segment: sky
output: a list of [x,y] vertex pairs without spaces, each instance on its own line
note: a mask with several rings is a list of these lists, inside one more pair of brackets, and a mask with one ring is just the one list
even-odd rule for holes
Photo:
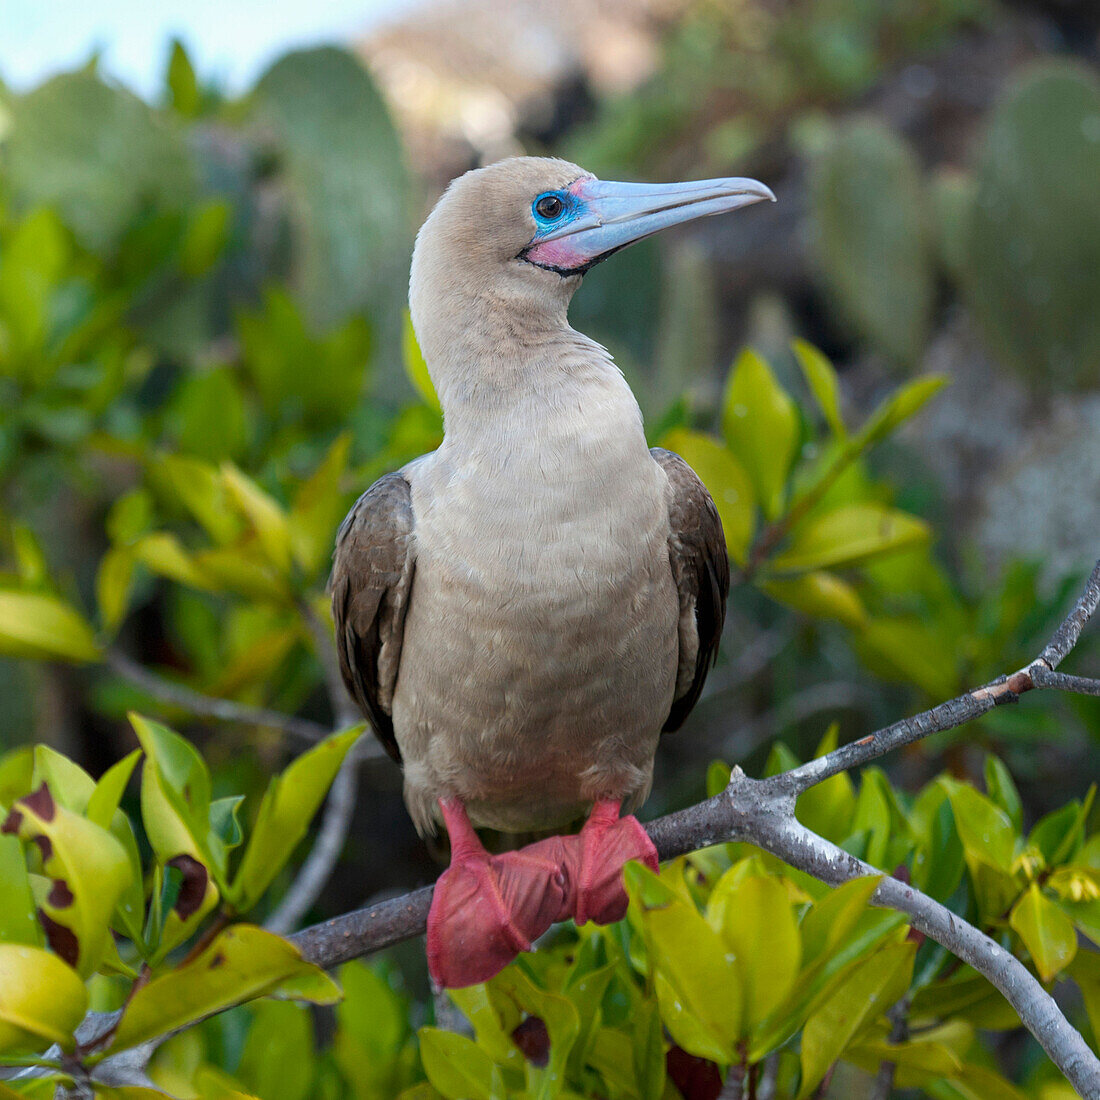
[[79,66],[99,49],[103,70],[145,96],[155,95],[162,86],[170,38],[182,38],[203,81],[213,78],[229,91],[245,90],[272,61],[288,49],[313,44],[349,41],[370,27],[411,8],[425,0],[0,0],[0,79],[17,92],[31,88],[54,73]]

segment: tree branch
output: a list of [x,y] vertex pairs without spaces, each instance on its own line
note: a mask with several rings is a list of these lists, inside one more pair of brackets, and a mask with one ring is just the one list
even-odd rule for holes
[[313,742],[323,739],[330,731],[319,723],[287,715],[278,711],[241,704],[234,701],[207,695],[153,673],[118,649],[112,648],[106,651],[105,659],[108,666],[117,674],[135,685],[157,700],[182,709],[195,716],[242,724],[275,728],[302,740]]
[[[833,886],[857,877],[883,874],[807,829],[794,816],[796,796],[819,782],[935,732],[956,728],[1001,704],[1014,702],[1026,691],[1042,688],[1093,693],[1094,681],[1052,672],[1076,644],[1082,630],[1100,604],[1100,562],[1096,564],[1084,592],[1037,659],[1024,669],[885,728],[789,772],[764,780],[752,780],[736,768],[726,790],[699,804],[652,821],[645,826],[663,860],[734,839],[752,843]],[[913,925],[981,973],[1000,990],[1081,1096],[1100,1096],[1100,1061],[1062,1014],[1054,1000],[1021,962],[977,929],[913,887],[885,875],[873,898],[875,904],[907,913]],[[291,937],[305,957],[327,969],[423,933],[433,888],[427,887],[321,923]]]

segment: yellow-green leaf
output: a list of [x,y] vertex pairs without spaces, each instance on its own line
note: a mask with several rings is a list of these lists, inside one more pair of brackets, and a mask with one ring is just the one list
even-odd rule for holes
[[21,658],[57,659],[80,663],[98,661],[101,655],[91,627],[79,612],[57,597],[42,593],[3,589],[0,593],[0,655]]
[[1077,936],[1072,922],[1055,903],[1044,895],[1037,883],[1033,883],[1014,907],[1010,915],[1010,924],[1023,941],[1032,957],[1041,978],[1044,982],[1050,981],[1072,961],[1077,951]]
[[96,593],[102,626],[109,632],[114,632],[122,622],[128,609],[136,558],[133,548],[128,546],[110,548],[101,560],[96,577]]
[[797,449],[800,428],[796,406],[778,382],[765,360],[753,350],[745,349],[735,362],[728,380],[722,406],[722,429],[728,445],[749,475],[765,515],[770,520],[776,519],[782,510],[786,480]]
[[646,941],[662,1017],[673,1039],[687,1052],[722,1063],[734,1060],[736,1042],[742,1035],[743,990],[739,966],[728,947],[697,910],[666,883],[639,864],[630,863],[624,872],[626,887]]
[[802,339],[796,339],[792,344],[795,355],[810,388],[834,436],[841,441],[847,437],[847,431],[840,414],[839,384],[836,372],[829,360],[814,346]]
[[43,943],[41,927],[37,919],[31,884],[21,844],[15,836],[0,835],[0,883],[4,884],[0,892],[0,943],[13,943],[39,946]]
[[277,570],[284,574],[290,568],[292,539],[286,515],[278,503],[231,463],[224,463],[221,468],[223,480],[232,500],[254,529],[268,559]]
[[302,485],[296,494],[287,520],[293,553],[300,566],[308,573],[313,573],[331,557],[337,527],[345,511],[341,482],[346,469],[351,443],[351,433],[342,433],[334,442],[316,470]]
[[831,573],[823,571],[815,571],[792,578],[773,579],[762,582],[760,587],[770,597],[787,606],[816,618],[836,620],[853,629],[862,628],[868,621],[867,612],[859,595],[852,585]]
[[793,987],[801,962],[801,939],[786,887],[776,877],[757,875],[738,878],[736,864],[715,885],[707,906],[707,920],[734,953],[743,985],[743,1032],[749,1033],[781,1003]]
[[851,566],[860,562],[928,542],[932,534],[927,524],[908,513],[871,503],[858,503],[843,506],[823,515],[811,517],[795,530],[788,548],[771,560],[770,567],[775,572],[816,570]]
[[175,535],[167,532],[154,532],[138,540],[133,547],[134,558],[154,573],[197,589],[208,591],[219,591],[220,584],[202,569],[183,546]]
[[280,775],[272,779],[265,793],[256,822],[230,892],[231,899],[241,911],[246,911],[258,901],[272,880],[293,853],[322,802],[346,755],[363,730],[363,725],[331,736],[298,758]]
[[888,945],[854,968],[841,986],[807,1021],[803,1030],[801,1054],[802,1077],[798,1100],[810,1096],[829,1068],[866,1026],[884,1014],[907,991],[912,973],[915,945],[907,942]]
[[252,925],[234,925],[222,932],[193,960],[155,979],[136,992],[127,1005],[109,1049],[115,1051],[131,1047],[231,1007],[262,996],[281,996],[322,1004],[333,1004],[341,997],[338,987],[322,970],[305,961],[292,943]]
[[0,1053],[35,1052],[55,1043],[70,1051],[73,1045],[73,1033],[87,1011],[87,992],[84,983],[75,971],[54,954],[32,946],[0,943]]
[[754,532],[755,510],[755,492],[746,470],[729,450],[708,436],[686,429],[673,429],[661,440],[661,446],[680,455],[704,482],[714,501],[721,519],[729,556],[738,564],[744,565]]
[[50,947],[85,978],[99,967],[110,935],[109,919],[132,876],[131,865],[125,849],[109,832],[58,803],[45,782],[33,792],[14,803],[2,831],[17,833],[24,841],[35,841],[42,853],[42,868],[52,883],[40,906],[42,922]]
[[917,412],[947,383],[948,379],[941,375],[932,375],[915,379],[884,400],[872,414],[853,442],[853,446],[857,453],[880,441]]
[[433,1085],[450,1100],[495,1100],[506,1095],[500,1071],[487,1054],[468,1038],[455,1033],[428,1027],[419,1030],[420,1052],[425,1072]]

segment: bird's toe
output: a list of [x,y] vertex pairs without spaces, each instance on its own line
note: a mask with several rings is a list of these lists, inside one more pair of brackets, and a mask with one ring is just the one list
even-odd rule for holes
[[428,919],[427,953],[430,972],[438,985],[445,988],[459,988],[489,980],[552,925],[570,914],[566,878],[561,869],[561,838],[551,838],[523,850],[490,857],[483,853],[464,856],[453,863],[437,882]]
[[658,868],[658,854],[647,833],[634,816],[618,819],[618,803],[597,803],[590,818],[576,838],[576,857],[577,865],[573,916],[579,926],[591,920],[598,924],[608,924],[622,919],[626,912],[628,899],[623,886],[622,868],[629,860],[638,860],[655,872]]

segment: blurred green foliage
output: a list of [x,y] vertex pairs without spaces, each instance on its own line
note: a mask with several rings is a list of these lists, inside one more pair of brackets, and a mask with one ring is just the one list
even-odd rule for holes
[[[202,738],[204,723],[155,684],[334,723],[323,688],[328,612],[324,589],[335,528],[354,497],[378,475],[439,444],[441,413],[403,305],[418,188],[377,88],[352,54],[320,48],[283,57],[239,100],[205,83],[179,43],[172,45],[160,103],[148,105],[88,67],[18,96],[0,89],[0,657],[0,746],[53,740],[0,757],[0,960],[0,1061],[34,1061],[54,1042],[68,1050],[83,1012],[128,1007],[108,1053],[215,1013],[159,1049],[152,1080],[171,1096],[279,1098],[590,1097],[672,1100],[715,1096],[729,1067],[782,1096],[847,1095],[890,1059],[899,1085],[942,1100],[997,1097],[1064,1100],[1052,1068],[1030,1046],[1008,1080],[989,1033],[1020,1026],[999,993],[891,914],[867,908],[870,881],[833,892],[746,845],[709,849],[651,874],[631,868],[629,918],[607,929],[565,927],[489,984],[453,995],[474,1035],[438,1030],[417,966],[348,964],[337,976],[344,1000],[316,1015],[265,993],[329,1004],[338,992],[277,939],[250,925],[287,886],[301,841],[354,734],[332,736],[267,782],[281,747],[277,725],[207,743],[204,756],[160,722],[134,716],[135,738],[118,732],[128,710],[154,714]],[[895,68],[1002,18],[992,0],[891,3],[809,0],[793,5],[698,0],[669,32],[657,78],[629,96],[611,98],[555,149],[599,173],[675,177],[727,174],[792,155],[804,163],[815,280],[851,336],[899,372],[918,368],[935,333],[944,287],[968,307],[995,357],[1042,389],[1097,386],[1100,93],[1092,70],[1048,61],[1012,77],[965,166],[928,168],[915,140],[874,116],[841,117]],[[651,242],[593,273],[573,312],[576,325],[607,341],[637,388],[653,442],[680,452],[704,478],[721,513],[738,582],[732,606],[752,627],[789,633],[764,693],[781,705],[798,681],[845,672],[875,686],[875,717],[945,698],[1033,656],[1080,578],[1042,578],[1037,563],[1015,562],[995,576],[955,539],[898,433],[942,388],[939,376],[891,381],[856,399],[825,354],[801,338],[738,351],[719,388],[698,377],[725,347],[720,293],[703,251],[687,246],[666,257]],[[886,871],[897,869],[1026,961],[1045,983],[1073,982],[1082,998],[1073,1017],[1095,1043],[1100,1020],[1100,855],[1095,807],[1045,750],[1100,729],[1086,702],[1053,699],[1043,711],[1002,709],[941,740],[952,770],[932,778],[928,751],[913,750],[920,780],[835,776],[800,799],[805,824]],[[63,683],[88,738],[71,748],[48,703]],[[92,746],[110,759],[98,782],[70,758]],[[52,1095],[53,1082],[0,1082],[0,1096]],[[887,1009],[908,1001],[910,1037],[898,1042]],[[154,687],[119,672],[118,655],[135,654]],[[795,753],[776,742],[765,769],[791,767]],[[232,962],[221,982],[204,970],[215,950]],[[954,751],[963,740],[1000,750],[998,756]],[[821,727],[792,730],[802,753]],[[759,685],[734,685],[759,710]]]

